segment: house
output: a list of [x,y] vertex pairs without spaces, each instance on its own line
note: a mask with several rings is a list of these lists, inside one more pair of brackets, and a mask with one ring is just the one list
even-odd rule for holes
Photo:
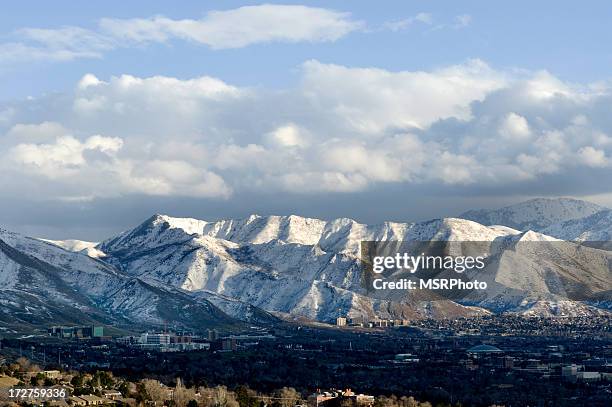
[[62,377],[61,372],[58,370],[44,370],[46,371],[42,371],[42,373],[46,378],[53,379],[58,379]]
[[342,391],[334,389],[322,392],[318,391],[309,397],[309,404],[319,406],[328,406],[330,407],[341,406],[344,401],[351,401],[353,405],[366,406],[372,406],[375,400],[374,396],[361,394],[357,394],[350,389],[346,389]]
[[71,404],[74,406],[86,406],[87,404],[87,402],[83,399],[79,397],[75,396],[71,396],[69,399],[70,404]]
[[105,399],[116,400],[120,398],[122,398],[122,393],[116,390],[103,390],[102,393],[102,395]]
[[84,404],[77,404],[80,405],[91,406],[100,405],[108,403],[108,400],[103,398],[97,397],[99,396],[88,394],[90,395],[82,395],[77,398],[83,399],[82,400],[86,403]]

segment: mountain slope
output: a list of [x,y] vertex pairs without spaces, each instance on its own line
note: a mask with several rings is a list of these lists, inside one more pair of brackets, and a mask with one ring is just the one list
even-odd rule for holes
[[5,333],[16,332],[22,329],[34,330],[47,325],[50,321],[54,321],[58,324],[71,322],[76,323],[108,323],[114,320],[111,315],[98,309],[93,301],[62,279],[63,271],[52,265],[32,256],[27,255],[7,244],[4,240],[0,240],[0,302],[2,306],[0,310],[0,322]]
[[[279,323],[278,315],[330,322],[340,315],[369,320],[380,318],[406,319],[464,317],[496,312],[510,312],[528,315],[584,315],[600,313],[610,306],[612,252],[561,241],[537,232],[520,232],[509,227],[487,226],[468,220],[451,218],[412,223],[387,222],[377,225],[366,225],[344,218],[327,221],[296,216],[252,216],[236,220],[209,221],[154,215],[138,226],[93,246],[89,243],[76,241],[43,241],[0,230],[0,322],[15,329],[20,326],[34,327],[60,323],[112,323],[142,329],[167,324],[197,330],[208,328],[242,326],[240,321],[260,326]],[[474,250],[453,242],[479,242],[477,247],[487,253],[487,268],[468,277],[488,282],[490,287],[485,293],[475,291],[459,297],[430,296],[428,292],[395,291],[376,293],[366,287],[361,261],[361,241],[440,242],[445,251],[458,255]],[[606,231],[609,212],[601,212],[558,228],[582,240],[585,226],[591,226],[594,232]],[[559,216],[559,211],[541,218],[549,220]]]
[[238,321],[227,315],[207,300],[170,287],[157,286],[125,274],[111,265],[83,254],[67,251],[53,244],[0,229],[0,301],[3,306],[0,312],[0,321],[7,331],[20,329],[39,330],[51,325],[91,323],[108,324],[143,329],[153,326],[160,326],[169,321],[186,328],[199,329],[203,326],[225,326],[236,325]]
[[95,247],[100,243],[95,242],[91,242],[78,240],[67,240],[59,241],[55,240],[39,239],[52,244],[62,248],[68,251],[75,252],[80,252],[90,257],[95,258],[101,258],[106,255]]
[[607,209],[598,205],[589,202],[567,198],[559,198],[553,199],[540,198],[497,209],[490,209],[470,210],[460,215],[461,218],[468,219],[486,225],[501,225],[520,230],[540,230],[557,223],[586,217]]
[[488,282],[488,289],[484,292],[472,291],[462,302],[483,306],[496,312],[512,311],[522,313],[538,313],[542,315],[562,313],[569,315],[587,314],[594,309],[580,302],[592,300],[602,297],[609,297],[612,289],[612,275],[610,267],[612,263],[612,252],[597,249],[559,240],[532,231],[495,241],[491,246],[486,267],[481,271],[470,273],[472,278]]
[[[371,319],[377,316],[393,318],[419,318],[449,315],[475,315],[484,311],[473,306],[484,307],[499,312],[525,308],[524,302],[567,300],[568,293],[559,288],[560,283],[565,291],[573,284],[582,284],[599,291],[605,291],[607,269],[590,268],[588,263],[571,265],[574,269],[585,271],[583,276],[565,272],[555,261],[558,247],[551,246],[541,254],[531,248],[509,257],[513,252],[503,252],[503,260],[487,272],[490,282],[496,289],[491,296],[466,299],[464,306],[448,300],[422,301],[405,293],[374,296],[364,288],[360,260],[360,241],[463,241],[511,244],[515,241],[556,241],[543,235],[533,233],[521,234],[511,228],[487,227],[471,221],[459,219],[441,219],[417,223],[385,223],[378,225],[364,225],[349,219],[327,221],[291,216],[251,216],[245,219],[210,222],[156,215],[132,230],[101,243],[97,248],[108,255],[107,260],[129,274],[150,281],[156,281],[191,292],[212,294],[269,311],[327,321],[341,315]],[[522,263],[530,265],[517,271],[515,266]],[[601,260],[602,256],[598,250],[592,256]]]
[[[361,224],[349,219],[338,219],[330,222],[293,216],[278,216],[262,217],[254,215],[242,220],[228,220],[213,222],[172,218],[164,215],[156,215],[132,230],[101,243],[97,248],[108,255],[106,260],[131,275],[190,291],[212,293],[272,312],[278,312],[326,321],[345,314],[370,318],[380,314],[390,317],[409,316],[419,318],[443,314],[437,308],[460,315],[479,314],[481,310],[468,308],[449,302],[428,307],[419,307],[414,301],[371,298],[363,287],[360,258],[360,241],[365,240],[490,240],[506,234],[469,221],[451,219],[409,224],[392,223],[370,226]],[[191,233],[201,228],[203,234]]]
[[608,242],[612,241],[612,210],[605,210],[583,218],[565,221],[550,226],[542,230],[543,233],[565,240],[584,242]]

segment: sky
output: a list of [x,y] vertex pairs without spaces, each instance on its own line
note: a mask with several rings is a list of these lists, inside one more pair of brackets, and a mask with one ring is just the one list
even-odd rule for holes
[[539,196],[573,196],[612,206],[612,165],[611,4],[593,0],[586,8],[571,2],[398,1],[259,2],[105,2],[91,3],[23,1],[3,8],[0,26],[0,226],[35,236],[100,240],[137,224],[154,213],[214,219],[262,214],[294,214],[323,218],[350,217],[363,222],[410,221],[457,215],[468,209],[504,205]]

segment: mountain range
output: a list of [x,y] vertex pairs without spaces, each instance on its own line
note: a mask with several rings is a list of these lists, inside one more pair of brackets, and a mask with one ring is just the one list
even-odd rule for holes
[[586,217],[597,213],[607,209],[607,208],[585,201],[569,198],[558,198],[554,199],[546,198],[538,198],[497,209],[486,209],[472,210],[465,212],[458,217],[474,221],[486,225],[502,225],[523,231],[530,230],[534,230],[538,231],[553,225]]
[[[581,241],[609,238],[612,224],[610,210],[586,202],[566,199],[550,200],[538,199],[496,211],[469,211],[465,217],[478,218],[487,225],[466,219],[450,218],[412,223],[387,222],[377,225],[367,225],[345,218],[328,221],[297,216],[250,216],[246,218],[211,221],[155,215],[136,227],[99,243],[72,240],[54,241],[33,238],[0,229],[0,330],[12,333],[63,323],[97,323],[143,329],[170,324],[178,328],[201,330],[211,327],[226,328],[275,325],[289,319],[329,322],[340,316],[369,319],[380,318],[416,319],[465,317],[506,312],[528,315],[585,315],[609,313],[610,305],[612,252],[557,239]],[[472,292],[459,300],[419,298],[415,295],[396,294],[372,295],[363,285],[359,246],[362,241],[397,241],[485,242],[491,262],[476,277],[486,280],[491,288],[484,293]]]

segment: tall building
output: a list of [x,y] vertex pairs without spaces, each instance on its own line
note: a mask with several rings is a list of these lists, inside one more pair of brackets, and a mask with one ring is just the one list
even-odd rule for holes
[[236,351],[237,349],[237,343],[236,339],[232,338],[225,338],[227,339],[222,339],[221,344],[221,350],[226,351]]
[[219,334],[217,330],[215,329],[209,329],[208,332],[208,340],[211,341],[215,341],[219,339]]

